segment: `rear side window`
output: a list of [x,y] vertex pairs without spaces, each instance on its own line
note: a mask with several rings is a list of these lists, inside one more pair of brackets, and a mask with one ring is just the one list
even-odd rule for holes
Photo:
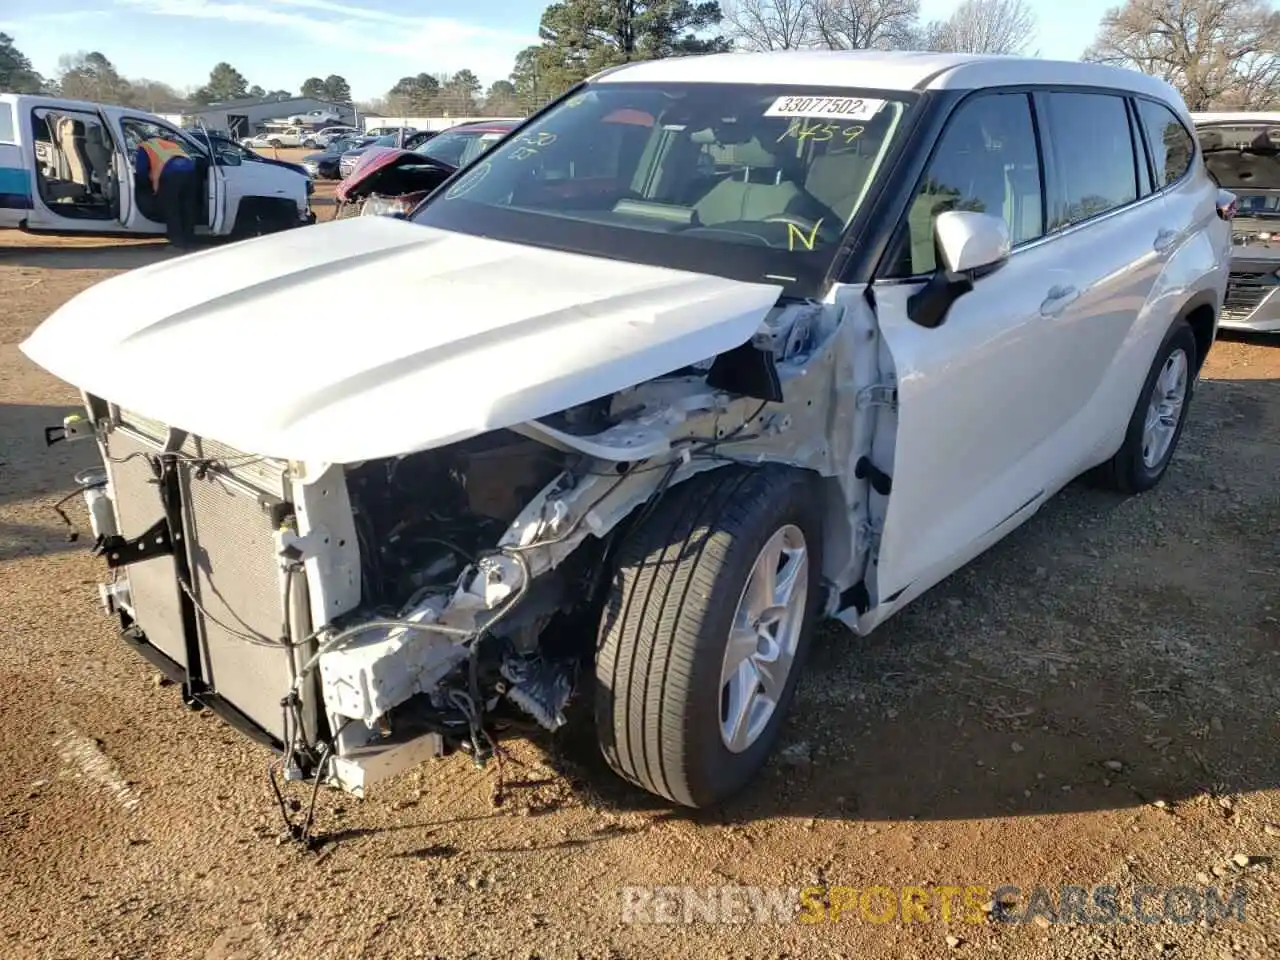
[[920,275],[936,270],[934,223],[939,214],[952,210],[981,212],[1004,218],[1009,227],[1011,240],[1015,245],[1039,238],[1044,232],[1039,154],[1029,96],[1021,94],[986,94],[969,99],[956,110],[938,144],[908,212],[907,240],[892,273],[896,276]]
[[0,142],[7,143],[16,143],[16,134],[14,116],[12,108],[9,103],[0,103]]
[[1194,155],[1194,143],[1192,137],[1174,113],[1163,105],[1152,101],[1140,100],[1137,105],[1151,152],[1155,170],[1156,190],[1172,184],[1183,178],[1189,169]]
[[1133,137],[1124,98],[1107,94],[1054,92],[1050,94],[1049,134],[1057,164],[1057,184],[1050,201],[1050,229],[1059,229],[1123,206],[1137,200],[1137,164]]

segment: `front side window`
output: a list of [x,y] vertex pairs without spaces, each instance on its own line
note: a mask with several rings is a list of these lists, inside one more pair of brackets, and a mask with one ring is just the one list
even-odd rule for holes
[[1134,202],[1138,195],[1135,147],[1125,101],[1122,97],[1108,94],[1055,92],[1050,94],[1049,138],[1057,160],[1058,188],[1050,199],[1050,230],[1059,229]]
[[891,275],[912,276],[934,272],[937,265],[933,226],[939,214],[948,211],[974,211],[1004,218],[1015,246],[1043,236],[1044,232],[1040,159],[1029,97],[1024,93],[979,95],[963,103],[949,121],[908,210],[907,228],[898,248],[898,261]]
[[[419,208],[413,219],[422,224],[531,244],[744,279],[802,286],[809,294],[825,272],[846,228],[890,151],[895,148],[910,95],[880,95],[867,91],[714,84],[653,84],[606,82],[593,85],[522,127]],[[449,134],[442,134],[419,151],[432,156]]]
[[174,141],[193,154],[202,154],[206,152],[199,147],[190,138],[167,126],[153,122],[130,118],[122,121],[121,126],[124,136],[128,160],[132,165],[135,152],[141,142],[155,137]]
[[1165,106],[1153,101],[1139,100],[1138,107],[1155,166],[1155,179],[1157,189],[1173,184],[1182,178],[1190,167],[1194,153],[1194,144],[1190,135],[1175,114]]

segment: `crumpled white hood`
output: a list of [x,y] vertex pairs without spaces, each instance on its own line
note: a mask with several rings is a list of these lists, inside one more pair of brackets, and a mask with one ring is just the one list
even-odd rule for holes
[[285,232],[157,264],[103,281],[62,306],[20,346],[29,358],[74,386],[144,415],[257,454],[320,463],[343,463],[429,448],[550,414],[729,350],[749,339],[778,298],[778,287],[534,248],[432,229],[389,218],[364,217]]

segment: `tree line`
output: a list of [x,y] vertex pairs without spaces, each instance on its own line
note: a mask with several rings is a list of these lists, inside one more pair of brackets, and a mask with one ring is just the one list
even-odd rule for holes
[[[179,108],[196,107],[242,99],[286,100],[295,97],[292,91],[280,89],[268,90],[250,82],[230,63],[220,62],[213,67],[206,83],[184,92],[163,81],[124,77],[106,55],[100,52],[82,52],[61,57],[56,76],[47,79],[36,72],[29,60],[16,46],[11,36],[0,32],[0,92],[56,95],[68,98],[136,107],[152,111],[168,112]],[[350,87],[342,76],[308,77],[300,86],[300,95],[341,103],[352,103]]]
[[[511,74],[485,88],[469,68],[450,74],[425,71],[400,78],[379,100],[356,105],[365,112],[397,116],[521,115],[536,109],[591,74],[625,62],[733,50],[850,49],[910,49],[960,53],[1035,54],[1036,17],[1026,0],[963,0],[947,19],[923,21],[918,0],[561,0],[545,8],[539,26],[539,42],[517,54]],[[1136,69],[1165,79],[1180,90],[1192,111],[1217,108],[1266,109],[1280,105],[1280,16],[1271,0],[1126,0],[1103,15],[1096,38],[1081,59]],[[163,111],[248,97],[287,99],[292,93],[253,85],[228,62],[215,65],[206,84],[183,93],[160,81],[123,78],[102,52],[81,53],[61,58],[57,77],[42,78],[8,35],[0,33],[0,91],[60,93],[65,96]],[[349,104],[352,95],[346,80],[337,74],[305,79],[299,90],[305,96]]]

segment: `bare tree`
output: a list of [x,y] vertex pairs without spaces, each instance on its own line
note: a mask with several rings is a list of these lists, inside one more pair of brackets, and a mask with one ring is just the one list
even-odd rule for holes
[[947,20],[930,22],[921,32],[920,46],[925,49],[943,52],[985,54],[1018,54],[1025,53],[1036,31],[1037,21],[1035,14],[1024,0],[965,0]]
[[816,38],[815,4],[821,0],[733,0],[723,4],[724,22],[731,37],[746,49],[764,51],[797,49],[813,45]]
[[1083,59],[1137,69],[1162,78],[1179,89],[1192,111],[1223,107],[1259,109],[1280,103],[1280,16],[1267,0],[1126,0],[1123,6],[1113,8],[1104,15],[1097,38]]
[[916,28],[919,11],[919,0],[813,0],[813,7],[815,31],[821,45],[834,49],[899,49],[912,46],[917,36]]

